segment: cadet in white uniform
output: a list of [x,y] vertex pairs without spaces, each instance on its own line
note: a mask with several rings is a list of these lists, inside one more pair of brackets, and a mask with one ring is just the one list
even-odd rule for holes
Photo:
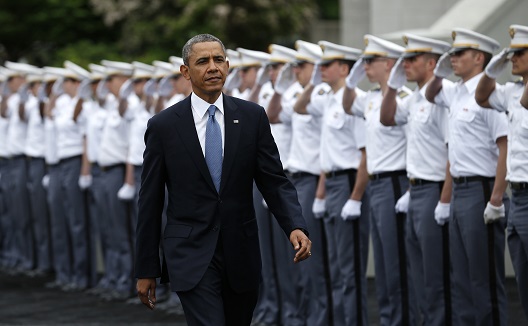
[[[388,82],[389,87],[382,101],[380,118],[383,125],[388,126],[408,125],[406,169],[410,185],[409,196],[405,195],[398,201],[400,205],[408,206],[407,252],[419,307],[423,315],[422,321],[426,325],[446,325],[446,321],[451,321],[449,242],[448,226],[444,223],[449,216],[449,205],[452,187],[449,173],[446,179],[447,155],[447,110],[436,107],[425,98],[426,85],[434,77],[433,72],[438,58],[451,47],[448,43],[405,33],[403,39],[406,45],[405,52],[392,69]],[[407,81],[417,82],[417,86],[413,93],[398,104],[397,91]],[[440,225],[435,222],[435,212],[441,215],[439,211],[443,211],[443,216],[438,216]]]
[[239,73],[239,86],[231,91],[231,95],[245,100],[249,100],[251,91],[255,84],[258,70],[261,67],[266,65],[269,59],[269,53],[258,51],[249,50],[241,48],[237,48],[237,51],[240,55],[240,65],[231,73]]
[[[9,171],[8,160],[7,141],[0,141],[0,249],[0,268],[7,270],[14,267],[14,262],[12,259],[12,249],[13,251],[12,240],[13,235],[11,221],[8,214],[9,210]],[[7,83],[8,77],[4,73],[5,71],[3,67],[0,67],[0,102],[3,110],[7,109],[7,106],[4,100],[10,93]],[[0,114],[0,139],[7,139],[7,135],[9,123],[7,118],[4,117],[5,114]]]
[[[475,97],[479,105],[486,108],[492,108],[501,112],[507,112],[509,119],[508,150],[507,161],[507,174],[506,178],[509,182],[512,194],[507,226],[508,234],[508,243],[524,313],[528,318],[528,267],[526,263],[528,259],[528,222],[526,218],[528,214],[528,110],[521,105],[520,99],[525,92],[528,79],[528,26],[511,25],[509,31],[512,39],[509,48],[505,49],[495,56],[487,66],[482,76],[475,92]],[[495,80],[507,67],[509,60],[512,64],[511,74],[523,77],[520,81],[507,83],[503,85],[496,84]]]
[[[387,82],[392,67],[405,49],[395,44],[371,35],[365,35],[366,48],[361,60],[356,63],[347,78],[347,88],[344,93],[343,104],[346,112],[366,119],[366,140],[367,170],[369,175],[371,196],[370,201],[371,226],[378,301],[382,325],[415,325],[416,307],[413,286],[409,273],[409,261],[406,253],[405,234],[407,219],[404,213],[395,213],[395,202],[408,190],[408,181],[406,177],[406,134],[403,126],[383,126],[380,121],[380,110],[382,98],[388,89]],[[355,87],[366,75],[370,82],[380,83],[378,87],[363,94],[357,94]],[[397,103],[411,92],[407,88],[398,89]]]
[[[504,287],[505,212],[506,166],[507,136],[508,130],[506,114],[482,108],[475,101],[475,90],[487,63],[491,58],[492,54],[499,46],[498,42],[488,37],[466,29],[456,28],[453,32],[453,44],[449,54],[444,54],[438,62],[434,72],[436,77],[429,84],[426,93],[427,99],[439,105],[449,108],[449,153],[450,171],[454,184],[451,204],[450,241],[452,268],[453,325],[507,325],[506,295]],[[462,79],[455,84],[443,82],[443,79],[453,73]]]

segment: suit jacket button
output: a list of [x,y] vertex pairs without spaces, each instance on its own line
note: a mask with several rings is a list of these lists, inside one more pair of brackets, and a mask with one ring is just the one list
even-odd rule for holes
[[217,232],[219,228],[216,226],[212,228],[212,231]]

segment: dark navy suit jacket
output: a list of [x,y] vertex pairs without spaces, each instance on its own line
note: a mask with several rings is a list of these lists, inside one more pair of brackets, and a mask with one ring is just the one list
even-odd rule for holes
[[[221,232],[225,266],[230,286],[238,292],[258,289],[260,281],[261,263],[257,223],[253,206],[252,189],[254,180],[287,237],[293,229],[306,229],[295,189],[284,173],[276,145],[270,131],[269,121],[263,108],[253,103],[224,95],[225,141],[221,183],[219,193],[215,190],[198,138],[192,113],[190,96],[150,119],[145,136],[146,144],[139,201],[136,250],[137,255],[135,272],[137,278],[152,278],[169,276],[172,291],[186,291],[192,289],[202,278],[213,256]],[[161,219],[166,185],[168,190],[167,224],[163,232]],[[161,235],[163,239],[166,268],[161,268],[158,248]]]

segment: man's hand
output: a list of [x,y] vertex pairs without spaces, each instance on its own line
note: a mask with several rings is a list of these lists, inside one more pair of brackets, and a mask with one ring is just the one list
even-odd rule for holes
[[311,242],[304,232],[298,229],[296,229],[291,232],[290,237],[290,241],[293,246],[295,251],[297,251],[294,258],[294,263],[297,263],[310,257],[311,255],[311,247],[312,243]]
[[400,57],[392,69],[387,83],[389,87],[395,90],[397,90],[403,86],[405,84],[406,80],[405,72],[403,63],[404,59]]
[[407,214],[409,205],[410,194],[408,190],[404,195],[402,195],[395,205],[395,209],[396,213],[403,213]]
[[453,71],[449,53],[444,53],[439,59],[436,66],[434,70],[434,75],[441,78],[445,78],[449,76]]
[[505,217],[505,208],[504,204],[501,204],[501,206],[495,206],[489,202],[488,202],[484,212],[484,218],[485,224],[487,224],[495,222],[495,221]]
[[156,282],[155,278],[147,278],[143,279],[138,279],[136,286],[137,293],[142,303],[150,309],[153,310],[156,302],[155,290],[156,288]]
[[312,207],[312,211],[316,219],[320,219],[323,218],[326,211],[326,203],[325,199],[315,198]]
[[347,88],[352,89],[356,88],[357,85],[364,79],[366,75],[363,58],[360,58],[353,66],[345,80]]
[[344,221],[349,220],[355,220],[359,218],[361,214],[361,210],[362,202],[351,199],[348,199],[344,206],[343,207],[341,212],[341,216]]
[[506,48],[492,58],[488,64],[485,69],[485,73],[488,77],[492,79],[496,79],[506,68],[509,60],[508,59],[508,48]]
[[443,226],[445,223],[449,222],[450,210],[450,203],[443,203],[439,201],[435,209],[434,213],[434,217],[438,225]]

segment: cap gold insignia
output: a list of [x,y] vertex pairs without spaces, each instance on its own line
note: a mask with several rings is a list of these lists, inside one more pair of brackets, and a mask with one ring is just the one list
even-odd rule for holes
[[452,39],[455,40],[456,36],[456,31],[452,31]]
[[326,93],[325,92],[323,89],[320,89],[318,93],[318,95],[322,95]]
[[514,28],[510,28],[509,31],[510,37],[513,38],[514,38],[515,33],[515,29]]
[[403,36],[402,38],[405,45],[408,45],[408,37],[407,36]]
[[369,42],[369,39],[367,38],[364,39],[365,46],[368,46]]

